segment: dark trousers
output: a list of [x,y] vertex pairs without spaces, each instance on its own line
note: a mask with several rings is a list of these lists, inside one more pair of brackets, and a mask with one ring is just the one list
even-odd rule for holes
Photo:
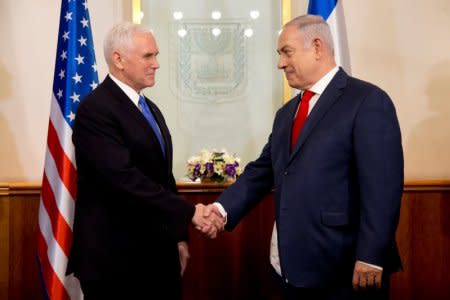
[[162,297],[158,299],[169,299],[178,300],[182,299],[181,285],[173,282],[160,283],[156,284],[150,281],[129,281],[127,278],[122,281],[118,280],[111,281],[107,280],[81,280],[80,283],[84,296],[84,300],[132,300],[137,299],[141,300],[150,299],[157,299],[157,297]]
[[273,278],[281,287],[283,298],[285,300],[388,300],[389,296],[390,276],[383,276],[381,289],[370,289],[363,291],[354,291],[351,284],[351,279],[349,280],[349,284],[343,285],[337,285],[321,288],[302,288],[296,287],[286,282],[272,269]]

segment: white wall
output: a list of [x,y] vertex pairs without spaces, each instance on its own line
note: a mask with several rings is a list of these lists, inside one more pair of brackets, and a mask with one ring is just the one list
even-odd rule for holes
[[[450,0],[396,0],[363,1],[359,0],[343,0],[349,41],[353,75],[377,84],[388,92],[396,105],[402,129],[405,155],[406,179],[450,178],[450,49],[449,29],[450,25]],[[60,2],[56,0],[0,0],[0,181],[40,181],[42,173],[57,36]],[[125,12],[131,5],[131,1],[121,0],[91,0],[89,6],[100,79],[105,76],[106,70],[102,55],[101,45],[104,34],[112,24],[125,18]],[[306,1],[299,1],[294,7],[300,13],[305,13]],[[275,47],[266,51],[274,51]]]
[[[450,179],[450,21],[450,1],[446,0],[399,0],[395,1],[387,0],[372,1],[352,0],[341,0],[343,4],[348,36],[352,71],[352,75],[380,86],[390,95],[396,107],[402,132],[405,160],[405,171],[406,179]],[[302,3],[293,6],[294,14],[305,14],[307,7],[307,1],[299,1]]]
[[423,1],[419,0],[375,1],[344,0],[344,6],[348,31],[353,74],[376,84],[385,89],[392,98],[396,106],[402,130],[405,160],[405,173],[407,178],[423,179],[438,178],[450,178],[450,29],[450,0],[435,0]]
[[[51,92],[53,77],[60,9],[60,1],[54,0],[43,0],[39,1],[25,0],[20,1],[12,0],[0,0],[0,181],[40,181],[43,170],[43,164],[50,105]],[[122,20],[131,1],[117,0],[90,0],[89,5],[95,50],[98,66],[99,79],[103,79],[107,71],[103,58],[102,45],[103,37],[108,29],[116,22]]]

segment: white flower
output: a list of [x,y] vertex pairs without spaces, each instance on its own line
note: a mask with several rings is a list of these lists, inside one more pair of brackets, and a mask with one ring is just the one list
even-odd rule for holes
[[221,182],[225,181],[226,178],[234,178],[242,173],[241,158],[231,155],[223,148],[220,152],[215,149],[211,151],[202,148],[199,155],[190,157],[187,161],[187,167],[186,165],[187,175],[193,180],[206,177]]

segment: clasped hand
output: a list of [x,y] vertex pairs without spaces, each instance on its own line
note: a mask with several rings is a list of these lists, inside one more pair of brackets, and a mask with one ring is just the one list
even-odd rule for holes
[[203,204],[197,204],[194,216],[192,221],[196,229],[204,235],[212,239],[217,237],[218,232],[224,231],[225,219],[221,214],[216,206],[212,204],[206,206]]

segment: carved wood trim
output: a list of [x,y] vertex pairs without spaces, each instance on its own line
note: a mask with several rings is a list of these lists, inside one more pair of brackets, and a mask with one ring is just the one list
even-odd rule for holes
[[[15,182],[11,183],[5,182],[0,182],[0,196],[19,195],[36,195],[40,194],[41,184],[33,182]],[[446,191],[450,190],[450,179],[437,179],[435,180],[409,180],[405,182],[404,191]],[[177,186],[180,193],[214,193],[221,192],[231,184],[229,183],[220,184],[210,183],[195,183],[177,182]]]

